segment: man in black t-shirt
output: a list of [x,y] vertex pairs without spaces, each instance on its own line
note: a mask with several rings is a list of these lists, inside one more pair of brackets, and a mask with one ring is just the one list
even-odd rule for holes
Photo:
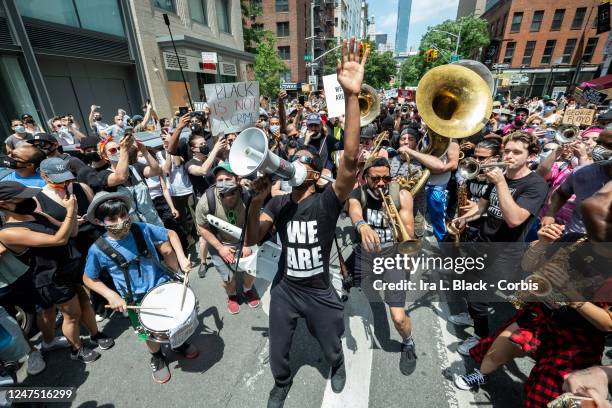
[[331,368],[331,389],[338,394],[344,388],[346,377],[341,339],[344,332],[344,320],[343,305],[330,282],[329,259],[334,237],[336,224],[344,203],[352,190],[356,178],[359,137],[359,106],[358,97],[363,79],[364,67],[369,51],[366,47],[361,63],[353,38],[347,48],[347,40],[343,41],[342,62],[338,63],[337,76],[345,95],[346,114],[344,155],[336,181],[329,185],[320,193],[316,192],[315,186],[323,168],[323,164],[316,150],[311,147],[301,147],[292,158],[307,169],[307,177],[302,185],[293,187],[291,194],[272,197],[260,215],[260,209],[270,194],[271,184],[268,176],[255,180],[252,185],[257,192],[253,198],[248,212],[245,245],[250,246],[259,243],[274,225],[280,236],[282,251],[278,274],[271,292],[270,314],[269,318],[270,362],[275,384],[270,394],[268,408],[281,408],[291,386],[292,378],[289,359],[293,335],[299,317],[304,317],[311,334],[316,337]]
[[[371,275],[373,258],[384,257],[393,258],[397,253],[392,228],[388,223],[386,219],[382,198],[379,194],[379,189],[390,196],[397,208],[401,220],[410,236],[414,236],[413,202],[411,194],[405,189],[400,190],[396,184],[389,186],[391,179],[389,162],[384,158],[380,157],[367,162],[364,167],[365,180],[367,184],[354,190],[349,197],[349,215],[354,226],[360,236],[360,244],[355,245],[353,254],[346,260],[347,268],[355,273],[357,279],[364,275],[368,284],[361,286],[369,292],[377,278]],[[412,336],[412,324],[405,311],[406,295],[406,290],[391,290],[385,289],[384,294],[394,326],[402,338],[400,362],[400,371],[405,375],[409,375],[415,371],[417,357]],[[406,271],[398,268],[385,269],[383,282],[390,283],[399,283],[407,279]]]
[[[484,169],[487,180],[491,183],[476,206],[465,214],[453,220],[450,224],[450,232],[454,234],[462,230],[466,223],[479,219],[483,214],[487,214],[486,220],[480,226],[479,240],[483,242],[523,242],[548,193],[548,185],[544,179],[529,169],[529,163],[539,152],[539,145],[535,136],[525,132],[518,131],[510,134],[503,150],[503,160],[509,163],[505,175],[499,167]],[[469,351],[481,338],[489,335],[488,318],[489,303],[480,303],[474,302],[468,304],[468,311],[474,322],[475,335],[464,341],[457,349],[460,354],[469,355]],[[516,246],[509,245],[507,251],[496,254],[496,265],[516,264]]]

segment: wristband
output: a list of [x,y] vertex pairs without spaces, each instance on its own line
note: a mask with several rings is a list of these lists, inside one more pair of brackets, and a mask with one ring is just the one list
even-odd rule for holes
[[355,223],[354,227],[358,234],[360,234],[360,227],[364,225],[368,225],[367,224],[363,219],[361,220],[360,220],[356,223]]

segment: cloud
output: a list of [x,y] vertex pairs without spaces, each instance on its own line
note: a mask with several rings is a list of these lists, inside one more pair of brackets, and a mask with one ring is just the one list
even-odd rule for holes
[[393,13],[380,17],[378,21],[376,21],[376,28],[378,32],[387,32],[391,29],[394,33],[396,27],[397,21],[397,13]]
[[452,10],[454,12],[452,18],[454,19],[458,4],[458,0],[453,0],[444,2],[433,7],[430,0],[413,0],[411,10],[411,24],[417,24],[425,21],[429,25],[435,25],[442,22],[444,20],[440,20],[440,16],[448,13]]

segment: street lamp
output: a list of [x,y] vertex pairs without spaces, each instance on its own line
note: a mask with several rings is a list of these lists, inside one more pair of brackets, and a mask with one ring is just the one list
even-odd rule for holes
[[459,34],[455,34],[447,31],[435,29],[430,30],[433,31],[444,33],[452,36],[456,38],[456,45],[455,52],[455,56],[458,56],[459,45],[461,40],[461,25],[460,27]]

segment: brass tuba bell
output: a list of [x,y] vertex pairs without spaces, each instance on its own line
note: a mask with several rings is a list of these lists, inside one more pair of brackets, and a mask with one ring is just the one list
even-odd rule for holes
[[363,83],[358,97],[360,112],[360,127],[364,127],[373,121],[379,116],[381,108],[381,99],[377,91],[372,87]]
[[470,69],[460,65],[452,64],[447,64],[430,69],[419,81],[416,94],[416,101],[420,116],[427,125],[435,134],[448,138],[463,138],[471,136],[478,132],[488,123],[492,110],[492,95],[488,84],[479,74]]

